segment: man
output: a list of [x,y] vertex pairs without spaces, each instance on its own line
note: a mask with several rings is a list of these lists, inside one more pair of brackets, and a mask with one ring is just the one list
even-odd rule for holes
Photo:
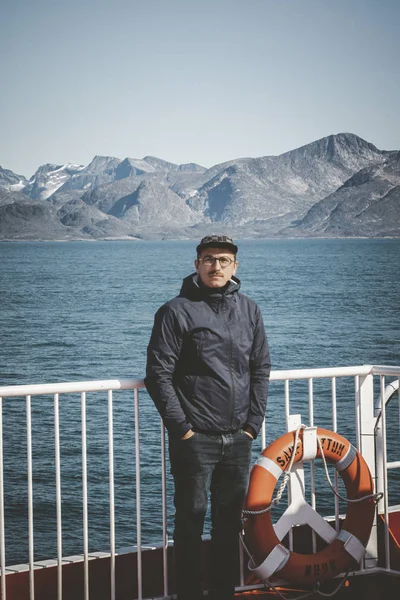
[[212,600],[229,600],[233,599],[238,533],[241,528],[241,509],[247,489],[252,440],[258,435],[265,414],[270,366],[268,346],[260,310],[254,302],[239,292],[241,282],[235,276],[238,265],[236,258],[238,248],[228,236],[212,235],[203,238],[197,248],[196,273],[185,278],[179,296],[168,302],[157,311],[148,350],[145,384],[168,430],[170,459],[175,488],[175,520],[174,541],[178,600],[198,600],[203,597],[201,581],[201,540],[209,493],[211,489],[211,559],[210,596]]

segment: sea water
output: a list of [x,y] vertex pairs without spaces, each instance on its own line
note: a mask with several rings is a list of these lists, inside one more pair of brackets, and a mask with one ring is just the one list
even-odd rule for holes
[[[0,243],[0,385],[13,385],[144,376],[147,346],[156,309],[179,292],[182,278],[194,271],[195,242],[190,241],[130,242]],[[371,364],[400,365],[400,282],[399,273],[400,239],[323,239],[319,240],[240,240],[238,259],[242,291],[256,301],[261,308],[270,345],[273,369],[311,368]],[[25,398],[3,399],[6,564],[26,561],[28,553],[27,531],[26,428]],[[53,398],[32,397],[32,414],[35,559],[56,556],[56,538]],[[80,395],[60,396],[63,545],[63,555],[82,553],[82,488]],[[89,533],[89,550],[107,550],[109,546],[107,395],[87,394]],[[114,399],[116,548],[136,544],[136,500],[133,393],[119,392]],[[140,423],[143,544],[161,543],[161,503],[159,443],[161,432],[160,419],[146,392],[140,392]],[[353,413],[354,381],[338,382],[338,430],[354,441]],[[267,442],[283,433],[282,389],[272,384],[267,411]],[[331,428],[330,386],[315,382],[315,424]],[[303,421],[308,419],[308,382],[291,386],[293,412],[302,413]],[[392,502],[400,503],[398,475],[390,474]],[[173,527],[172,483],[168,477],[168,514],[169,532]],[[400,460],[396,445],[390,460]],[[325,491],[321,502],[324,513]],[[255,445],[255,457],[260,447]]]

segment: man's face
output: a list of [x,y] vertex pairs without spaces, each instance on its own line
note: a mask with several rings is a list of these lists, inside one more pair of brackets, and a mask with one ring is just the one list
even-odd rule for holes
[[[199,274],[200,278],[204,285],[210,288],[221,288],[227,283],[236,272],[238,264],[235,260],[235,256],[230,250],[222,248],[212,248],[212,247],[203,250],[195,263],[196,272]],[[223,269],[219,260],[218,260],[213,263],[213,258],[226,258],[231,260],[230,264]]]

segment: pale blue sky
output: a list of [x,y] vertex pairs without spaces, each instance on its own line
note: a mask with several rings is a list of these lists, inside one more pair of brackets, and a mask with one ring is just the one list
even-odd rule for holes
[[177,163],[196,162],[208,166],[237,157],[279,154],[330,134],[345,131],[355,133],[383,149],[400,149],[400,0],[106,0],[0,0],[1,11],[0,28],[1,79],[0,108],[0,165],[29,177],[43,162],[87,164],[95,154],[140,158],[149,154]]

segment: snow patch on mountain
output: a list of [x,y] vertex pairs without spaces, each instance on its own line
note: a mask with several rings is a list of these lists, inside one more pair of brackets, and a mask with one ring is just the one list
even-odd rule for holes
[[23,189],[24,193],[34,200],[46,200],[49,198],[75,174],[83,170],[85,166],[69,163],[62,165],[49,164],[41,166],[31,178],[28,183]]

